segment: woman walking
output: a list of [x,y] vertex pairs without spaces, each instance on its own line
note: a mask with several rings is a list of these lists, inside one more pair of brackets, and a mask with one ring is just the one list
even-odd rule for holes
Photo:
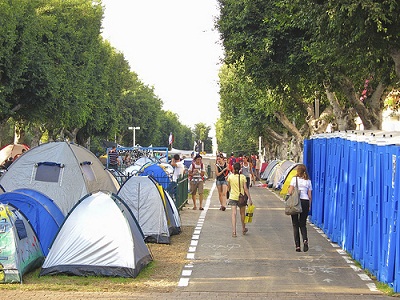
[[296,185],[296,180],[297,178],[297,183],[300,194],[301,203],[302,207],[302,213],[300,214],[291,215],[293,228],[294,238],[296,250],[297,252],[301,252],[300,241],[300,231],[302,236],[303,242],[303,251],[307,252],[309,248],[307,232],[306,223],[307,218],[309,211],[311,207],[312,197],[312,185],[308,175],[306,167],[304,164],[299,164],[296,169],[298,174],[292,178],[288,191],[288,194],[292,194],[294,189]]
[[248,189],[251,185],[252,179],[253,177],[252,164],[250,161],[249,157],[247,155],[243,155],[243,160],[241,168],[241,174],[245,175],[246,179],[246,184]]
[[226,178],[229,172],[229,169],[223,154],[220,154],[217,158],[217,162],[215,166],[216,180],[216,186],[218,191],[220,204],[220,210],[224,211],[226,210],[227,194],[227,189],[228,185],[227,180]]
[[[240,193],[247,195],[250,206],[252,203],[251,197],[248,189],[246,183],[246,177],[242,174],[240,172],[241,167],[240,163],[236,163],[233,165],[234,173],[228,176],[228,182],[229,200],[228,205],[231,205],[232,217],[231,215],[232,225],[232,236],[235,237],[237,236],[236,231],[236,221],[238,202]],[[245,226],[245,212],[246,206],[241,206],[243,207],[239,207],[240,217],[241,222],[242,226],[242,234],[245,235],[248,230]]]

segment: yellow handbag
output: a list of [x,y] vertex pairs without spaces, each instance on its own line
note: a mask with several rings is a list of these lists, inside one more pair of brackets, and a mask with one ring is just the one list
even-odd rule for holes
[[246,208],[245,217],[245,223],[251,223],[252,221],[254,210],[255,209],[255,205],[253,204],[251,205],[250,205]]

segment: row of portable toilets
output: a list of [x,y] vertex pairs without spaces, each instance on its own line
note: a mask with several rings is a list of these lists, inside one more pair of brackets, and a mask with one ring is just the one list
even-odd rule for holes
[[322,229],[330,240],[338,244],[366,269],[374,275],[382,282],[392,286],[395,292],[400,292],[400,238],[397,226],[399,222],[398,218],[400,183],[400,134],[377,131],[354,131],[316,135],[304,141],[304,160],[310,175],[313,185],[313,202],[311,214],[311,219],[313,223]]

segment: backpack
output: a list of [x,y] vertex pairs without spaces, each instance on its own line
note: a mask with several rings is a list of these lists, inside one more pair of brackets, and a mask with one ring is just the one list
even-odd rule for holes
[[[195,164],[196,163],[192,162],[192,172],[195,168]],[[204,166],[202,161],[200,170],[204,170]],[[189,180],[192,181],[193,177],[194,176],[189,176]],[[204,182],[204,176],[203,176],[201,178]]]

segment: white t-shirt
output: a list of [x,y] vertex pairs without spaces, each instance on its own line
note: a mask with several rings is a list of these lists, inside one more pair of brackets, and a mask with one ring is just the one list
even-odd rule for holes
[[174,168],[173,177],[172,175],[172,180],[175,182],[177,182],[178,178],[184,174],[184,169],[185,169],[184,165],[182,161],[178,161],[177,163],[176,161],[176,166]]
[[[300,192],[300,199],[309,200],[308,193],[309,189],[310,190],[312,191],[312,187],[311,180],[306,180],[302,178],[297,177],[298,183],[298,188]],[[290,186],[296,187],[296,176],[295,176],[291,179]]]

